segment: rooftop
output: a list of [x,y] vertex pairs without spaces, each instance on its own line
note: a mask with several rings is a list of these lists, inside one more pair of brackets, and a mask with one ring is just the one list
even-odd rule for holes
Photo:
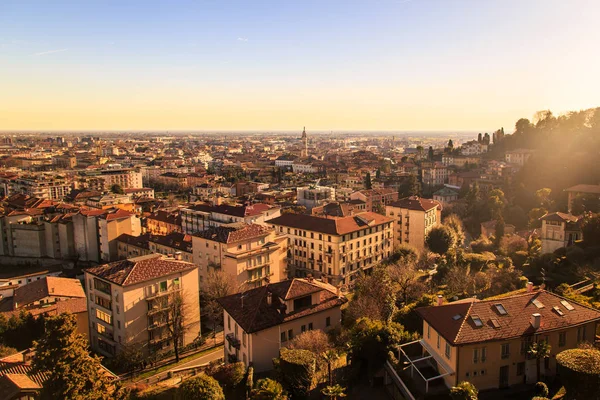
[[60,297],[85,298],[85,294],[79,279],[74,279],[49,276],[38,280],[34,281],[26,285],[21,286],[14,290],[13,303],[16,308],[23,307],[49,296]]
[[265,236],[274,230],[268,227],[256,224],[238,224],[234,226],[232,225],[227,226],[213,227],[195,234],[194,236],[213,241],[216,241],[222,243],[233,243],[253,238]]
[[389,204],[389,206],[418,211],[428,211],[434,208],[439,207],[441,210],[441,206],[438,201],[429,199],[425,199],[415,196],[403,198]]
[[268,223],[275,225],[312,231],[333,235],[342,235],[370,227],[392,222],[394,219],[372,212],[364,212],[359,214],[343,217],[321,217],[309,215],[288,213],[284,214],[279,217],[269,220]]

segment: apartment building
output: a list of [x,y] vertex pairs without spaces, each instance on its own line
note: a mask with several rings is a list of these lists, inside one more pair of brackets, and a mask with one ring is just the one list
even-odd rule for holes
[[146,233],[136,236],[124,233],[117,237],[117,243],[118,259],[121,260],[147,255],[152,253],[150,250],[150,241],[151,233]]
[[252,365],[257,373],[273,369],[272,359],[279,356],[279,350],[287,345],[295,336],[309,330],[317,330],[328,331],[341,325],[341,306],[348,301],[331,285],[312,279],[300,279],[296,278],[271,284],[219,299],[219,303],[224,307],[224,333],[225,337],[224,358],[227,363],[241,361],[247,366]]
[[485,143],[480,142],[475,140],[463,143],[460,149],[461,154],[469,156],[474,155],[479,155],[487,152],[489,145]]
[[193,262],[199,266],[201,283],[211,268],[218,268],[231,275],[236,277],[240,289],[259,286],[269,283],[278,282],[287,277],[286,268],[287,242],[285,238],[278,236],[273,228],[255,224],[234,223],[232,224],[215,227],[199,232],[192,236]]
[[166,235],[151,235],[149,238],[149,248],[150,252],[166,255],[173,255],[179,257],[182,261],[191,262],[193,261],[192,236],[178,232],[172,232]]
[[296,195],[297,204],[306,207],[309,212],[315,207],[323,205],[327,202],[335,200],[335,188],[328,187],[324,186],[307,186],[305,187],[298,187],[297,190],[297,197]]
[[435,200],[425,199],[415,196],[405,198],[401,199],[386,206],[386,215],[395,221],[394,243],[394,247],[404,244],[411,245],[419,251],[423,251],[425,247],[425,239],[430,230],[437,224],[441,223],[441,214],[442,208],[441,203]]
[[79,172],[81,176],[88,179],[93,178],[101,179],[103,183],[103,187],[108,189],[114,185],[119,185],[122,189],[135,188],[143,188],[142,173],[137,169],[132,169],[126,168],[124,169],[114,169],[92,170]]
[[288,275],[297,277],[312,276],[322,278],[335,285],[341,284],[350,285],[360,270],[369,273],[370,269],[383,259],[391,255],[393,239],[393,219],[373,212],[365,212],[345,217],[322,217],[289,213],[268,221],[275,229],[277,234],[286,236],[288,240],[287,261]]
[[505,161],[510,164],[515,164],[521,166],[523,166],[534,152],[534,150],[528,149],[514,149],[516,150],[507,151],[505,154]]
[[580,217],[558,212],[548,213],[541,217],[542,225],[540,232],[540,238],[542,246],[542,253],[550,253],[555,251],[556,249],[571,246],[575,241],[583,238],[580,223]]
[[[423,320],[423,337],[420,341],[401,346],[401,359],[409,362],[415,379],[422,379],[421,369],[434,367],[440,374],[436,377],[443,380],[448,388],[464,381],[472,382],[479,390],[502,388],[523,383],[533,384],[537,381],[536,360],[527,354],[533,342],[547,341],[551,347],[551,356],[542,361],[541,372],[547,378],[557,373],[556,354],[567,349],[576,348],[581,342],[594,341],[597,324],[600,319],[600,312],[543,290],[534,290],[531,282],[526,293],[497,299],[480,301],[473,299],[417,309]],[[412,361],[422,353],[427,352],[430,356],[420,363]]]
[[72,184],[66,177],[55,175],[45,174],[47,175],[29,175],[17,177],[11,180],[9,187],[8,195],[19,193],[42,199],[55,200],[61,200],[68,195],[72,188]]
[[431,187],[436,186],[441,186],[448,182],[449,176],[449,171],[447,167],[441,163],[436,162],[426,166],[423,166],[421,171],[422,175],[422,181],[423,185],[426,185]]
[[181,209],[182,225],[183,233],[192,234],[205,230],[209,228],[237,222],[262,224],[271,219],[281,215],[281,210],[279,207],[266,204],[258,203],[250,205],[206,204],[197,204]]
[[389,188],[382,188],[378,189],[361,190],[350,194],[350,200],[359,201],[363,201],[366,205],[366,211],[371,212],[379,211],[383,213],[386,205],[398,200],[398,193],[396,190]]
[[[572,209],[573,202],[577,196],[582,195],[589,195],[593,196],[600,197],[600,185],[579,184],[574,186],[564,190],[564,191],[568,193],[568,209],[570,213]],[[594,212],[600,212],[600,210],[588,210]]]
[[138,346],[146,355],[172,348],[174,337],[169,334],[168,321],[173,309],[172,304],[181,296],[184,300],[184,317],[185,332],[181,340],[182,347],[192,342],[200,335],[200,309],[198,291],[198,270],[195,265],[158,254],[153,254],[145,256],[118,261],[84,270],[90,325],[90,344],[94,350],[105,356],[111,357],[118,353],[124,346]]
[[155,235],[166,235],[172,232],[181,232],[182,230],[181,224],[182,220],[179,211],[172,211],[160,210],[146,217],[146,231]]

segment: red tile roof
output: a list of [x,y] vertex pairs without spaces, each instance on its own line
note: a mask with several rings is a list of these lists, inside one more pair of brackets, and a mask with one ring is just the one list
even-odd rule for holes
[[[588,322],[600,320],[600,311],[579,304],[552,293],[541,290],[498,299],[452,303],[445,305],[419,308],[417,311],[425,321],[429,324],[452,345],[458,345],[481,342],[505,340],[567,328]],[[533,328],[530,322],[533,313],[541,313],[541,325],[537,330]],[[504,316],[496,309],[495,304],[501,304],[508,313]],[[477,316],[483,323],[482,327],[475,326],[472,316]],[[544,307],[538,308],[532,301],[538,300]],[[565,301],[574,309],[569,311],[562,302]],[[554,310],[555,306],[564,314],[562,316]],[[495,328],[492,320],[498,321],[499,327]]]
[[441,209],[441,205],[438,201],[429,199],[425,199],[415,196],[404,198],[389,204],[388,205],[393,207],[397,207],[405,209],[421,211],[428,211],[434,208],[438,207]]
[[561,222],[577,222],[580,218],[572,215],[560,212],[555,212],[553,213],[547,213],[539,219],[542,220]]
[[579,184],[564,190],[570,192],[589,193],[600,194],[600,185]]
[[333,235],[342,235],[363,229],[388,223],[393,221],[393,219],[373,212],[365,212],[345,217],[321,217],[309,215],[288,213],[268,221],[269,224],[278,225],[285,227],[295,228],[323,233]]
[[85,271],[93,275],[121,286],[127,286],[185,271],[192,270],[197,268],[194,264],[169,258],[159,254],[148,255],[114,262],[98,266],[85,269]]
[[13,304],[15,304],[15,308],[25,307],[30,304],[50,296],[57,297],[85,298],[85,294],[79,279],[74,279],[49,276],[22,286],[14,290],[13,300]]

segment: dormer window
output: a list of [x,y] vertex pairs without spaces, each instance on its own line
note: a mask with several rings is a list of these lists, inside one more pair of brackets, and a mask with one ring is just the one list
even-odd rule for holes
[[507,315],[508,313],[507,311],[502,304],[499,303],[494,305],[495,308],[498,313],[498,314],[503,315]]
[[303,308],[310,307],[312,304],[312,297],[313,296],[309,295],[308,296],[304,296],[296,299],[294,299],[293,303],[294,311],[296,311]]

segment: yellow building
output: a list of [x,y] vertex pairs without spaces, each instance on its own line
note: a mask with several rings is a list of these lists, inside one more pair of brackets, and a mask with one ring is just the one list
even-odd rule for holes
[[287,244],[285,238],[276,236],[274,229],[262,225],[254,224],[235,223],[207,229],[192,236],[193,262],[200,268],[200,280],[203,281],[210,268],[219,268],[231,275],[236,277],[240,290],[243,286],[248,287],[260,286],[268,282],[274,283],[286,278],[285,267],[286,248]]
[[[532,342],[547,341],[551,346],[551,356],[541,362],[541,375],[548,377],[555,375],[557,370],[555,355],[566,349],[576,348],[581,342],[594,341],[597,323],[600,319],[600,312],[576,303],[544,290],[534,290],[531,282],[526,293],[498,299],[479,301],[472,299],[441,305],[416,309],[423,319],[423,338],[416,342],[405,344],[400,347],[401,361],[407,363],[407,373],[411,374],[416,386],[428,390],[443,382],[446,387],[452,387],[463,381],[470,381],[480,390],[501,388],[522,383],[532,384],[538,381],[536,362],[528,353]],[[428,375],[433,370],[437,373]]]
[[296,214],[289,213],[268,221],[276,230],[278,234],[287,237],[288,246],[287,257],[287,267],[291,276],[301,277],[311,275],[315,277],[323,278],[335,285],[341,284],[350,285],[360,270],[368,273],[372,267],[391,255],[393,238],[393,219],[370,211],[357,214],[344,217],[319,217],[310,215]]
[[551,253],[558,249],[572,245],[577,240],[582,239],[582,234],[580,226],[578,222],[580,218],[572,215],[559,212],[547,214],[540,218],[543,223],[540,231],[541,249],[542,253]]
[[85,283],[87,287],[90,328],[90,344],[93,349],[106,356],[113,356],[122,350],[123,346],[139,346],[147,355],[166,349],[172,348],[173,338],[169,333],[167,319],[177,295],[181,295],[184,300],[183,309],[185,332],[181,340],[182,346],[192,343],[200,334],[200,313],[198,279],[198,268],[193,264],[156,254],[138,257],[89,268],[84,271]]
[[394,233],[394,248],[402,244],[408,244],[420,251],[424,250],[426,237],[430,230],[437,224],[441,223],[441,215],[442,205],[437,201],[414,196],[401,199],[386,206],[386,215],[394,220],[395,224]]
[[317,330],[328,331],[341,325],[341,306],[347,301],[334,286],[312,279],[295,279],[271,284],[219,299],[219,303],[224,307],[224,334],[226,339],[224,349],[225,362],[241,361],[247,366],[252,364],[256,372],[271,370],[273,366],[272,359],[278,357],[280,348],[286,347],[294,337],[308,330]]

